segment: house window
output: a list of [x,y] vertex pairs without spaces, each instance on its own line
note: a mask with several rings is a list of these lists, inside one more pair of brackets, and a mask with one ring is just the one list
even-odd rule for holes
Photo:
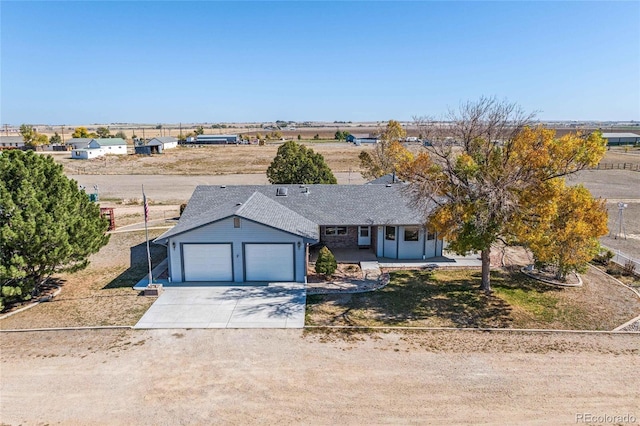
[[396,227],[392,226],[385,226],[385,239],[388,240],[395,240],[396,238]]
[[427,240],[434,240],[435,238],[435,232],[430,231],[429,229],[427,232]]
[[360,237],[366,238],[369,237],[369,227],[361,227],[360,230]]
[[325,230],[325,235],[327,236],[342,235],[346,235],[347,233],[347,227],[326,227]]
[[419,239],[419,228],[417,227],[405,227],[404,230],[404,241],[418,241]]
[[238,217],[234,217],[234,228],[240,228],[240,218]]

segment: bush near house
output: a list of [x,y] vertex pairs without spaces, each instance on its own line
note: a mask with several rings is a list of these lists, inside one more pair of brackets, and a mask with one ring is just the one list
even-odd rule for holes
[[337,267],[337,263],[335,258],[332,252],[325,246],[320,249],[316,263],[315,269],[318,274],[322,274],[326,276],[330,276],[336,271]]

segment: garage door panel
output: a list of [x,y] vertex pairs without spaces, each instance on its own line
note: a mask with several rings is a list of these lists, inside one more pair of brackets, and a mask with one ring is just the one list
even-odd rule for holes
[[294,245],[289,243],[284,244],[246,244],[244,248],[245,264],[245,281],[295,281],[294,270]]
[[233,281],[232,260],[232,253],[231,244],[184,244],[182,248],[183,252],[184,281]]

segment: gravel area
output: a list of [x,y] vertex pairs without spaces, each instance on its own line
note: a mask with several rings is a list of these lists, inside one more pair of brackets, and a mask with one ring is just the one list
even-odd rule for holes
[[0,385],[2,424],[449,424],[575,424],[577,414],[586,413],[601,415],[631,415],[640,418],[638,376],[640,369],[639,335],[629,334],[595,334],[439,331],[346,332],[270,330],[104,330],[87,331],[0,333],[2,378]]

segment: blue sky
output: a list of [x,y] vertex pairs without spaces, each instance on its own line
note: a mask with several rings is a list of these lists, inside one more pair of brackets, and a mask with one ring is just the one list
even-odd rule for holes
[[62,124],[128,122],[149,123],[302,120],[344,121],[409,120],[414,116],[440,116],[449,107],[486,95],[519,103],[526,111],[537,111],[542,120],[640,120],[640,2],[180,2],[162,1],[114,2],[32,2],[0,1],[1,45],[0,123]]

